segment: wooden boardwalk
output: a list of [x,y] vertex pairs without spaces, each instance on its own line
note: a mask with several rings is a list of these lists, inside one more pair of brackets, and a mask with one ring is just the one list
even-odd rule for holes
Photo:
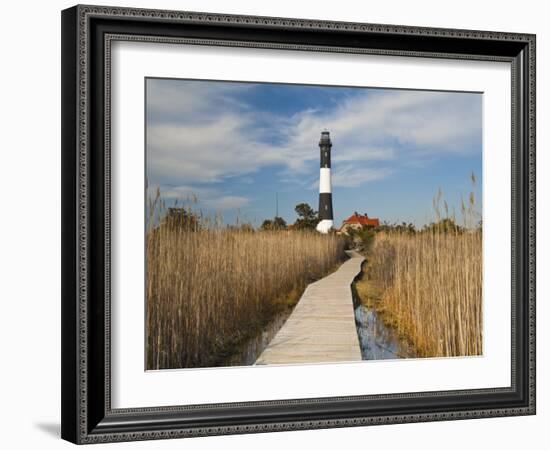
[[307,287],[291,315],[267,347],[258,358],[255,364],[285,364],[354,361],[362,360],[356,327],[351,287],[354,278],[359,272],[364,258],[355,252],[347,251],[350,259],[344,262],[337,271],[318,281],[311,284]]

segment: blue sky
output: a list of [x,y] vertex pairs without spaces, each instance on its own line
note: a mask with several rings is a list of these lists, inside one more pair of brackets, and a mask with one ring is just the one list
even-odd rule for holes
[[238,219],[259,225],[263,220],[274,216],[276,192],[279,199],[279,213],[289,224],[295,221],[294,205],[305,201],[317,210],[318,199],[319,155],[318,143],[321,131],[330,130],[332,143],[333,206],[336,226],[355,211],[390,222],[399,221],[414,222],[418,227],[433,220],[432,200],[440,187],[451,211],[454,206],[459,217],[461,193],[465,198],[472,189],[469,178],[473,171],[477,177],[476,200],[480,211],[482,160],[482,94],[384,89],[165,79],[146,79],[146,126],[147,178],[150,193],[159,187],[167,203],[197,197],[196,207],[211,215],[217,213],[229,224]]

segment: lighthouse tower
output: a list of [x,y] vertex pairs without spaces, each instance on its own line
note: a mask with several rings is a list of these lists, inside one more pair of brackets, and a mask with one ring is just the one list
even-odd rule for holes
[[331,149],[332,145],[328,131],[323,131],[321,134],[321,138],[319,143],[320,151],[320,169],[319,192],[319,217],[320,221],[316,227],[317,231],[326,234],[333,226],[332,192],[331,189]]

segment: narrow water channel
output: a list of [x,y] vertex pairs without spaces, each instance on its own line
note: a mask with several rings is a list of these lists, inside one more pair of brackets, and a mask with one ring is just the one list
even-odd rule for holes
[[363,360],[397,359],[413,357],[414,353],[409,347],[407,343],[400,339],[396,331],[386,326],[378,316],[376,311],[356,302],[355,313],[355,317],[360,346]]
[[362,270],[352,284],[351,288],[354,307],[354,313],[360,348],[363,360],[377,360],[398,359],[415,357],[414,349],[404,340],[400,336],[397,330],[391,327],[386,325],[375,309],[364,304],[358,294],[355,284],[363,275]]

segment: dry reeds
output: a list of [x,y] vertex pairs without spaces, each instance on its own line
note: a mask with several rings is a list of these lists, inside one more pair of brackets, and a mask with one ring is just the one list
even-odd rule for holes
[[146,238],[146,311],[147,369],[153,369],[212,366],[220,363],[220,357],[230,352],[232,347],[252,332],[257,332],[260,326],[284,306],[290,292],[301,292],[308,283],[323,276],[344,258],[344,241],[336,236],[297,231],[254,231],[249,227],[199,226],[194,213],[189,221],[186,213],[174,216],[174,210],[171,218],[149,228]]
[[431,233],[401,234],[381,233],[377,235],[369,254],[368,277],[382,284],[383,293],[378,306],[383,309],[383,315],[390,320],[397,330],[410,340],[419,356],[432,357],[482,355],[482,273],[481,266],[482,260],[481,229],[460,233]]
[[[457,225],[454,213],[450,217],[448,204],[444,201],[441,209],[442,193],[440,189],[432,202],[437,220],[420,231],[407,232],[391,230],[377,234],[367,256],[368,263],[365,267],[365,283],[370,282],[381,288],[382,293],[375,306],[381,311],[383,317],[413,344],[418,356],[433,357],[482,355],[482,232],[480,216],[476,209],[474,193],[469,193],[467,204],[463,199],[460,206],[463,222],[462,226]],[[472,173],[471,182],[475,188],[476,178]],[[442,218],[442,209],[446,214]]]

